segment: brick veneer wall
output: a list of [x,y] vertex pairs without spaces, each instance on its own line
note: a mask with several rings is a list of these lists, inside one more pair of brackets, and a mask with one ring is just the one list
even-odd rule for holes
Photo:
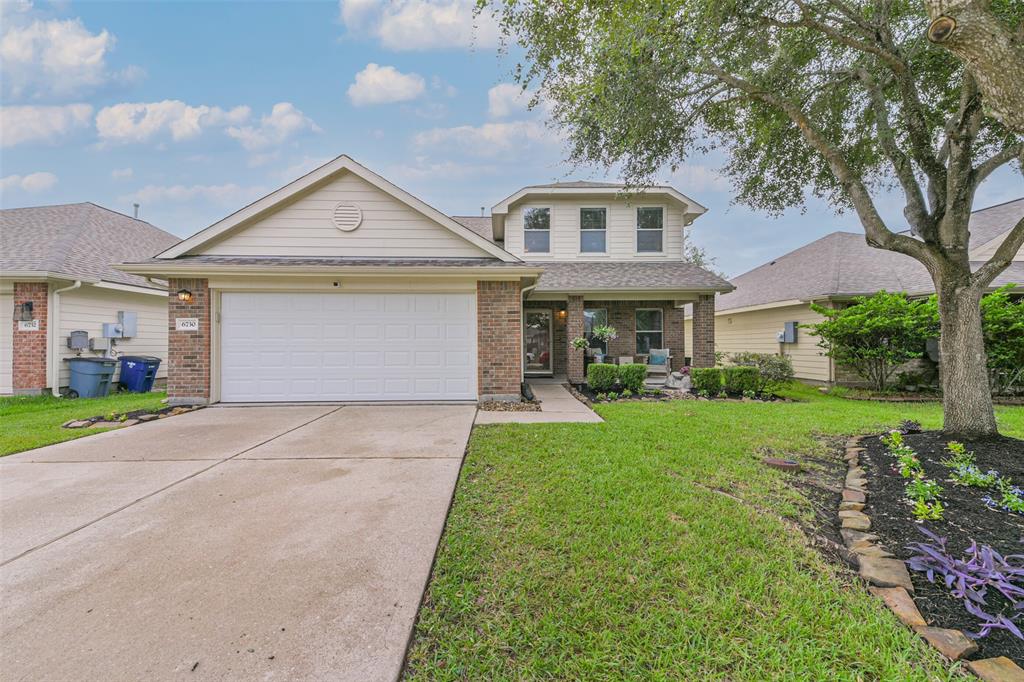
[[32,318],[39,321],[39,331],[18,331],[18,320],[5,321],[13,326],[12,351],[13,389],[15,393],[39,393],[47,388],[47,365],[48,292],[50,286],[45,282],[15,282],[13,288],[15,306],[27,302],[33,302]]
[[578,384],[584,381],[584,352],[571,347],[572,340],[584,335],[584,319],[583,315],[585,306],[583,296],[570,294],[567,298],[566,341],[565,353],[567,354],[566,373],[568,382]]
[[[173,404],[208,403],[210,395],[210,348],[211,332],[210,293],[207,279],[171,279],[169,283],[168,326],[168,365],[167,390],[169,401]],[[175,318],[189,318],[198,318],[200,328],[196,331],[176,331]],[[193,300],[189,303],[180,301],[176,295],[181,288],[192,292]]]
[[522,356],[521,286],[519,281],[478,281],[477,286],[478,367],[478,393],[481,399],[518,399],[521,393]]
[[694,304],[693,313],[693,367],[711,367],[715,365],[714,347],[715,329],[715,297],[713,293],[709,295],[700,295]]

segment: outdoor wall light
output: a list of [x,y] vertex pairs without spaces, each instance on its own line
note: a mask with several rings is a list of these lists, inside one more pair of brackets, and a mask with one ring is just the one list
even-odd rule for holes
[[567,313],[568,312],[564,309],[560,309],[562,310],[558,310],[557,315],[560,319],[564,319],[566,317]]
[[179,301],[186,303],[191,303],[193,300],[193,296],[192,292],[186,289],[182,289],[177,292],[177,297]]

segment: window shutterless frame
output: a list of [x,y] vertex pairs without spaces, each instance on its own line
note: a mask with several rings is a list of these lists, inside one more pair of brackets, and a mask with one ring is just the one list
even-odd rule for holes
[[639,308],[635,310],[636,344],[636,354],[647,354],[652,348],[657,349],[664,348],[663,341],[663,310],[659,308]]
[[664,245],[664,224],[665,210],[663,206],[642,206],[636,208],[636,253],[663,253]]
[[524,253],[551,254],[551,207],[532,206],[523,208]]
[[579,212],[579,220],[580,234],[579,253],[584,254],[607,254],[607,207],[580,207]]

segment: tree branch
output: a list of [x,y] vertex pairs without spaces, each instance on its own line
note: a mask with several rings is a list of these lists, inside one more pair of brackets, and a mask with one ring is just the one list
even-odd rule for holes
[[991,259],[971,276],[972,284],[986,289],[999,274],[1008,267],[1024,244],[1024,218],[1022,218],[1009,233],[997,249]]
[[973,181],[975,187],[981,184],[989,175],[1000,167],[1016,159],[1024,166],[1024,143],[1018,143],[1005,148],[980,164],[975,168]]
[[843,187],[854,206],[864,228],[869,245],[905,254],[918,260],[928,267],[934,264],[935,257],[931,250],[924,242],[908,236],[894,233],[887,228],[862,181],[849,166],[841,153],[810,120],[798,106],[769,92],[762,90],[753,84],[726,71],[716,64],[711,63],[708,67],[708,73],[751,97],[776,108],[784,113],[794,122],[809,145],[824,157],[836,178]]
[[857,71],[857,76],[864,84],[870,99],[880,146],[893,166],[906,198],[905,216],[918,234],[927,241],[934,242],[936,237],[934,221],[929,213],[919,184],[911,162],[907,156],[899,147],[890,124],[885,100],[880,88],[868,71],[862,68]]

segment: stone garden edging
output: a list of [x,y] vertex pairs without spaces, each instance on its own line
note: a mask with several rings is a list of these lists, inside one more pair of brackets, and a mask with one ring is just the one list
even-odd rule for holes
[[61,427],[67,429],[92,428],[116,428],[125,427],[169,417],[203,408],[203,405],[191,405],[189,406],[182,406],[166,407],[155,412],[147,412],[139,413],[122,421],[121,419],[111,421],[102,416],[97,416],[85,419],[65,421]]
[[[879,536],[870,533],[871,519],[863,512],[868,496],[865,472],[860,466],[860,455],[865,451],[861,444],[864,436],[850,438],[847,442],[844,455],[848,468],[838,512],[844,544],[856,558],[860,577],[868,583],[870,592],[881,599],[904,624],[910,627],[945,657],[955,662],[977,651],[978,646],[960,630],[941,628],[928,626],[913,600],[914,589],[906,565],[877,542]],[[971,672],[987,682],[1007,682],[1024,680],[1024,671],[1007,657],[1002,656],[974,661],[964,661]]]

